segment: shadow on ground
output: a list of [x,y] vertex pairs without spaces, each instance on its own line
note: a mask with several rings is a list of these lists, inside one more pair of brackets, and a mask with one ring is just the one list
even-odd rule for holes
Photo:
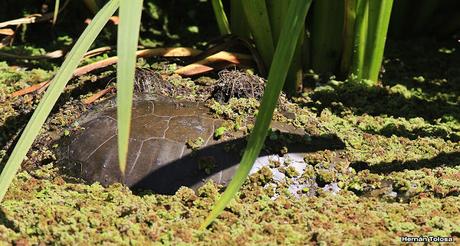
[[18,230],[18,229],[11,220],[8,219],[3,211],[3,210],[0,206],[0,224],[12,230],[17,232]]
[[[98,182],[105,186],[119,182],[123,183],[137,191],[147,190],[161,194],[174,194],[181,186],[185,186],[196,189],[203,185],[206,181],[211,179],[220,184],[226,185],[233,176],[241,159],[242,152],[246,145],[246,136],[235,139],[221,142],[195,150],[177,159],[174,155],[168,157],[176,159],[165,163],[163,159],[166,155],[153,156],[151,152],[139,152],[137,157],[131,160],[145,160],[141,163],[127,163],[128,174],[123,177],[119,169],[117,160],[118,156],[116,151],[108,151],[104,161],[78,163],[64,159],[60,161],[67,175],[73,175],[90,183]],[[278,139],[273,141],[268,138],[260,156],[278,154],[282,151],[283,147],[287,147],[289,153],[307,153],[322,150],[339,150],[345,148],[345,144],[335,135],[312,136],[307,138],[303,135],[291,133],[280,133]],[[165,146],[160,144],[154,148],[160,149]]]
[[449,153],[442,153],[432,158],[426,159],[414,160],[402,162],[398,161],[386,162],[382,162],[377,164],[371,165],[365,162],[356,162],[349,165],[357,171],[369,170],[371,173],[382,174],[387,174],[393,172],[407,170],[417,170],[425,168],[433,168],[447,166],[452,167],[460,165],[460,152],[451,152]]

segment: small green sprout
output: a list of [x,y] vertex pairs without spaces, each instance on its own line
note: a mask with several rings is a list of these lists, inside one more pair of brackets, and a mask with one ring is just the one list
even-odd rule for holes
[[214,133],[214,137],[217,139],[220,139],[227,130],[227,128],[223,126],[222,126],[218,128],[217,128]]

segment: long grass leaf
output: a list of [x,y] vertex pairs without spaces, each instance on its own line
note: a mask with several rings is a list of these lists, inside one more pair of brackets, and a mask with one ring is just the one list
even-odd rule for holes
[[288,96],[292,96],[297,94],[301,92],[303,88],[303,67],[302,52],[302,48],[304,44],[305,37],[305,27],[302,27],[302,31],[299,35],[297,44],[295,52],[291,62],[286,80],[284,87],[284,90]]
[[356,13],[356,8],[357,0],[344,0],[344,16],[343,39],[343,46],[341,58],[340,71],[341,75],[346,75],[351,68],[352,61],[353,41],[354,33],[355,29]]
[[219,30],[222,36],[223,35],[230,34],[230,29],[227,17],[225,13],[223,5],[221,1],[222,0],[212,0],[212,4],[213,10],[215,15]]
[[366,45],[365,58],[363,66],[363,78],[376,82],[378,79],[379,72],[381,67],[386,39],[388,27],[389,24],[393,0],[387,0],[383,1],[379,0],[369,0],[369,22],[367,38]]
[[353,46],[352,64],[352,68],[350,72],[355,75],[357,79],[362,79],[363,77],[364,55],[365,57],[367,34],[368,26],[369,4],[369,0],[357,0],[356,7],[356,16]]
[[242,1],[247,1],[245,0],[231,0],[230,3],[230,26],[232,34],[233,34],[246,39],[250,39],[251,35],[246,16],[243,8]]
[[285,0],[281,1],[277,0],[266,0],[267,8],[269,15],[272,33],[273,37],[274,45],[276,47],[281,31],[282,26],[289,4],[290,0]]
[[122,174],[124,175],[126,167],[130,129],[132,100],[134,84],[134,76],[136,61],[136,54],[138,40],[143,0],[120,0],[120,8],[119,12],[120,18],[120,23],[118,27],[117,52],[119,58],[117,68],[117,98],[118,146],[119,166]]
[[88,27],[84,31],[68,55],[60,69],[58,71],[52,82],[33,114],[20,137],[8,160],[4,169],[0,176],[0,201],[2,201],[10,185],[22,162],[45,121],[68,81],[85,53],[89,48],[106,23],[118,7],[118,0],[110,0],[104,7],[95,17]]
[[53,21],[52,19],[53,26],[56,22],[59,11],[60,0],[55,0],[55,5],[53,15]]
[[[297,92],[301,91],[302,87],[303,77],[302,50],[305,33],[303,30],[299,35],[299,39],[295,53],[285,82],[284,91],[289,95],[293,95]],[[270,21],[274,43],[275,47],[277,45],[281,30],[284,19],[286,16],[288,7],[291,0],[285,0],[281,1],[277,0],[266,0]],[[304,30],[305,26],[301,29]]]
[[269,68],[271,64],[273,58],[274,50],[274,45],[269,16],[268,15],[267,8],[264,0],[243,0],[242,3],[245,15],[248,22],[249,27],[258,51],[260,54],[264,62],[266,67]]
[[201,230],[205,229],[224,209],[238,191],[244,182],[255,160],[259,154],[265,140],[277,101],[286,78],[289,66],[295,52],[298,39],[297,38],[304,25],[306,15],[312,0],[294,0],[290,3],[280,36],[279,43],[275,52],[273,63],[269,73],[267,86],[263,96],[260,110],[254,127],[249,137],[248,143],[244,153],[239,167],[224,193],[200,227]]
[[340,59],[343,41],[342,38],[343,29],[344,1],[330,0],[321,0],[319,1],[315,1],[313,7],[313,14],[311,35],[312,55],[312,63],[314,71],[320,73],[326,73],[334,71],[338,68]]

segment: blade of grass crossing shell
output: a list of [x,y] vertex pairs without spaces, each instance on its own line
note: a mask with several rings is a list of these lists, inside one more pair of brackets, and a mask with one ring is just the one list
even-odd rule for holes
[[120,22],[118,27],[117,46],[117,55],[119,58],[117,66],[117,107],[118,147],[119,165],[123,177],[125,172],[127,159],[130,129],[132,100],[134,84],[134,77],[136,62],[136,57],[135,53],[137,48],[143,0],[120,0],[120,8],[119,12]]
[[212,5],[213,9],[216,19],[221,36],[222,35],[230,34],[230,29],[227,17],[225,13],[223,5],[221,1],[222,0],[212,0]]
[[363,67],[363,78],[368,79],[372,81],[377,82],[379,73],[381,66],[389,23],[393,1],[394,0],[369,0],[369,20],[367,37],[365,55]]
[[283,25],[280,36],[279,43],[275,52],[272,68],[270,69],[267,86],[263,96],[260,110],[257,116],[255,125],[251,133],[239,167],[221,198],[218,200],[213,209],[202,224],[200,230],[205,229],[224,209],[238,191],[245,180],[255,160],[259,154],[265,140],[277,101],[287,75],[289,65],[293,57],[296,47],[298,39],[293,37],[297,37],[302,30],[309,7],[312,0],[292,0],[289,6],[286,18]]
[[253,0],[249,1],[245,0],[242,3],[245,15],[248,22],[249,27],[258,51],[265,63],[265,67],[269,68],[271,64],[274,52],[274,45],[272,33],[270,25],[270,21],[266,7],[265,0]]
[[26,126],[10,156],[3,171],[0,176],[0,202],[4,197],[7,190],[33,142],[39,133],[41,128],[67,83],[83,56],[89,48],[106,23],[118,7],[118,0],[111,0],[98,13],[90,24],[85,30],[77,41],[65,60],[34,112],[31,118]]
[[54,25],[56,22],[59,10],[60,0],[55,0],[55,3],[53,17],[52,24]]

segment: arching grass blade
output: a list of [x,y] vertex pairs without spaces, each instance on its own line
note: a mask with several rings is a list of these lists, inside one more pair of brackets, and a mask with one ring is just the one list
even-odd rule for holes
[[2,201],[10,185],[22,162],[45,121],[68,81],[72,76],[73,72],[86,52],[94,41],[106,23],[118,7],[118,0],[111,0],[101,9],[77,41],[65,60],[37,107],[12,152],[0,177],[0,201]]
[[287,75],[290,64],[295,52],[299,34],[302,30],[309,7],[312,0],[293,0],[290,4],[288,10],[281,32],[279,42],[274,57],[272,66],[269,73],[267,86],[263,96],[260,110],[257,116],[255,125],[249,137],[248,143],[244,153],[239,167],[224,193],[200,227],[201,230],[205,229],[224,209],[238,191],[244,182],[255,160],[259,154],[265,140],[277,101]]

